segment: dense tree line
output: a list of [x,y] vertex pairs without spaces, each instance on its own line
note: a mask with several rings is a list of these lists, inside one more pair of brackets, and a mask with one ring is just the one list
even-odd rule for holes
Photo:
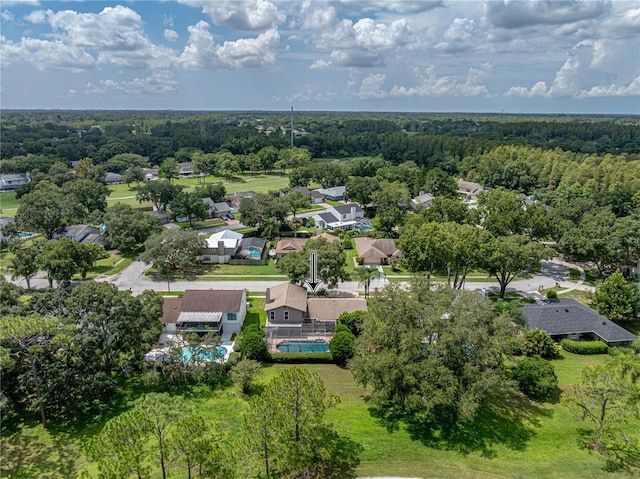
[[[80,285],[71,292],[58,289],[35,293],[27,303],[16,301],[16,294],[2,295],[3,325],[0,335],[0,355],[2,366],[1,400],[3,423],[19,413],[23,418],[28,411],[36,412],[46,428],[50,419],[73,420],[107,408],[118,387],[118,378],[141,369],[144,355],[157,340],[161,330],[162,298],[149,290],[135,297],[128,291],[120,291],[112,284],[91,282]],[[3,290],[20,292],[2,278]]]

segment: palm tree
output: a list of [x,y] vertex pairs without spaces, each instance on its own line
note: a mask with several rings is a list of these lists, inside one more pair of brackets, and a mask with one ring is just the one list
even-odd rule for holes
[[377,279],[381,277],[382,273],[378,269],[374,267],[366,266],[367,267],[358,268],[356,271],[356,275],[360,285],[364,285],[365,297],[366,299],[369,294],[370,284],[373,279]]

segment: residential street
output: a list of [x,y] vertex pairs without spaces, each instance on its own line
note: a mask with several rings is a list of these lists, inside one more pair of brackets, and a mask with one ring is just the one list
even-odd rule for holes
[[[268,288],[281,283],[281,280],[238,281],[232,280],[212,281],[208,280],[204,281],[155,281],[145,277],[144,272],[149,266],[139,261],[135,261],[121,272],[113,276],[98,279],[98,281],[107,281],[122,289],[128,289],[137,293],[147,290],[152,290],[160,292],[173,291],[183,291],[189,289],[246,289],[253,292],[264,292]],[[568,281],[568,271],[569,263],[558,260],[542,261],[541,272],[532,278],[514,281],[508,286],[508,291],[536,292],[542,289],[547,289],[559,284],[561,288],[560,293],[576,289],[587,291],[593,291],[594,287],[583,285],[580,280],[576,283]],[[471,282],[465,283],[465,289],[470,290],[484,289],[493,290],[498,290],[498,283],[494,281]],[[340,284],[338,290],[342,292],[352,292],[364,291],[357,281],[349,281]],[[30,281],[33,288],[43,289],[48,287],[48,280],[41,278],[34,278]],[[372,281],[371,287],[372,291],[378,288],[383,287],[387,280],[383,278]],[[22,279],[13,281],[21,286],[26,287],[25,281]],[[574,264],[570,266],[581,270],[582,268]]]

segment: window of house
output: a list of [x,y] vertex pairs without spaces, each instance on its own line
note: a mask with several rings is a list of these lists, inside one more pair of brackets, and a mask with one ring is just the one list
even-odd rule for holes
[[269,314],[269,320],[271,321],[275,321],[275,311],[270,311]]
[[236,313],[227,313],[227,320],[230,321],[235,321],[237,320],[237,316]]
[[289,311],[285,310],[284,313],[284,320],[287,321],[289,320]]

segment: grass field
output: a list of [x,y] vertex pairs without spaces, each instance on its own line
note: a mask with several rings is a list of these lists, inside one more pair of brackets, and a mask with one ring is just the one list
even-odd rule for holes
[[[360,476],[385,475],[430,478],[520,478],[524,479],[563,478],[632,478],[628,473],[604,473],[599,457],[578,446],[580,423],[560,404],[522,404],[517,414],[505,411],[501,414],[484,411],[475,423],[454,440],[434,438],[405,424],[389,428],[371,413],[366,400],[367,392],[355,383],[349,371],[332,365],[304,365],[307,369],[318,373],[323,380],[329,393],[339,395],[342,403],[327,412],[327,418],[339,432],[362,444],[364,451],[358,472]],[[45,432],[39,425],[25,424],[19,431],[3,439],[3,460],[0,466],[0,476],[7,477],[78,478],[84,470],[95,475],[95,466],[88,464],[83,455],[81,445],[103,425],[101,421],[78,428],[53,427]],[[206,417],[217,419],[225,429],[237,430],[246,404],[232,387],[219,390],[197,387],[183,391],[184,396]],[[600,364],[607,356],[581,356],[563,353],[563,359],[554,361],[561,388],[565,391],[580,378],[580,372],[586,364]],[[261,380],[264,384],[290,365],[265,365]],[[263,322],[259,314],[249,317],[252,322]],[[253,300],[255,309],[260,307],[260,300]]]
[[[289,185],[288,177],[275,174],[263,175],[253,175],[248,174],[240,175],[232,180],[227,180],[220,177],[216,177],[210,176],[206,178],[206,183],[222,182],[228,193],[244,191],[252,191],[263,193],[274,190],[279,190]],[[139,203],[136,199],[137,190],[136,183],[129,186],[122,184],[109,186],[110,195],[107,200],[109,206],[117,202],[128,204],[135,206],[151,206],[150,202]],[[0,211],[3,216],[14,217],[20,202],[15,196],[14,192],[0,193]],[[180,178],[173,181],[174,184],[185,186],[189,191],[199,184],[203,184],[202,178]]]

